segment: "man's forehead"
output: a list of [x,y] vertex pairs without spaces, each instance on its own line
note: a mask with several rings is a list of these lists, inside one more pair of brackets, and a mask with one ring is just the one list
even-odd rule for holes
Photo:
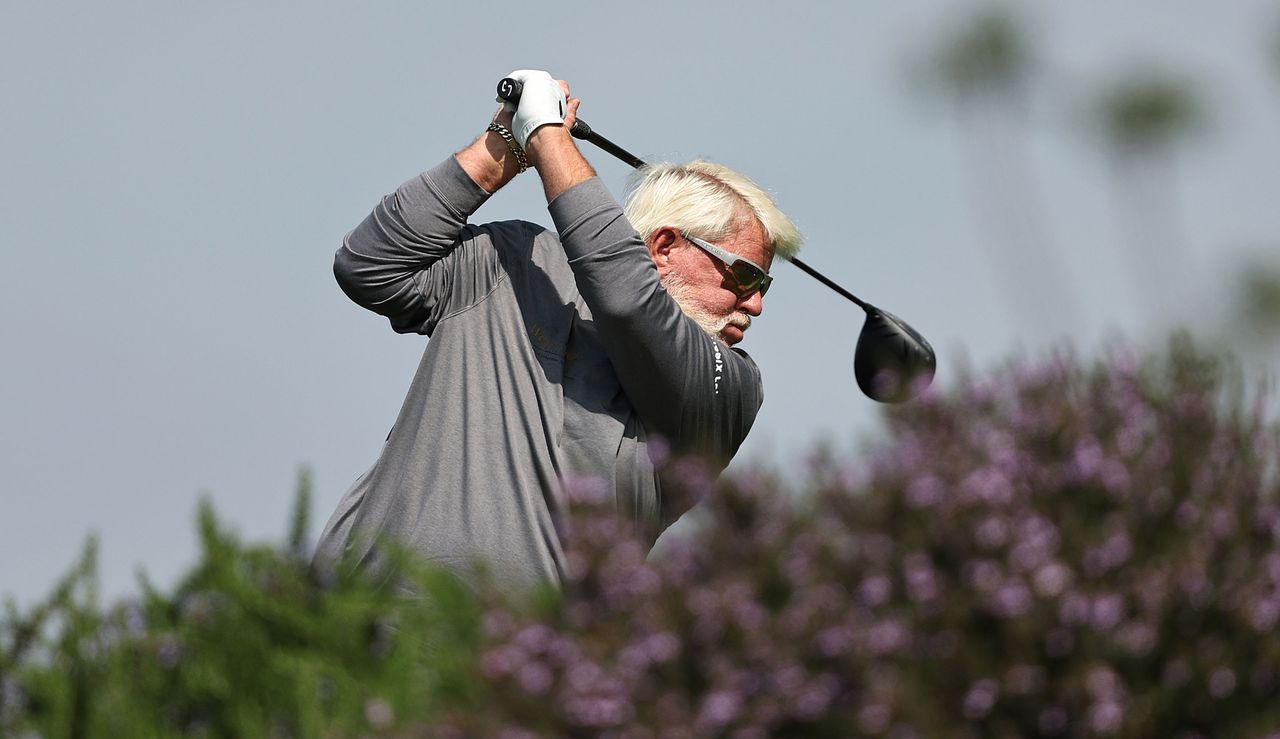
[[734,228],[727,246],[729,250],[769,270],[775,252],[768,240],[763,226],[757,217],[748,211],[739,213],[735,219]]

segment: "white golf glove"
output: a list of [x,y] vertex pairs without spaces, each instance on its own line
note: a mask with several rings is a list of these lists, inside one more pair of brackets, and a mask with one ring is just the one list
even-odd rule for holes
[[528,137],[539,127],[548,124],[558,124],[563,122],[566,109],[566,101],[562,87],[549,73],[539,70],[516,70],[507,76],[522,83],[522,91],[518,106],[513,107],[509,102],[504,102],[504,106],[508,112],[515,111],[512,133],[521,147],[526,147]]

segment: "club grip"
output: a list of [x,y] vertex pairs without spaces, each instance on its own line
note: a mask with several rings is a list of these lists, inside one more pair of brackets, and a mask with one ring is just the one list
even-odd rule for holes
[[[523,87],[522,82],[512,78],[502,78],[497,85],[497,94],[498,98],[514,105],[519,103]],[[589,125],[580,119],[576,119],[570,130],[571,135],[582,140],[588,140],[601,145],[605,140],[597,137]],[[643,162],[628,154],[628,162],[637,167],[643,166]]]
[[512,78],[502,78],[497,85],[497,96],[503,100],[515,104],[519,102],[522,92],[522,82]]

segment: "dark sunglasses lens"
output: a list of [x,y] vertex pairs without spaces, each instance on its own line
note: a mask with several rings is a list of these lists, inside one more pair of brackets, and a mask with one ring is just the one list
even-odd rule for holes
[[769,281],[766,275],[753,266],[742,261],[737,261],[731,267],[731,271],[741,294],[745,295],[759,290],[762,296],[767,291]]

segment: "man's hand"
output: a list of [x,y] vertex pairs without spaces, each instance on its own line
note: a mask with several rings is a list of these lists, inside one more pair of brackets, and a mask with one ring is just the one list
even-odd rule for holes
[[565,84],[557,81],[547,72],[538,70],[517,70],[506,76],[520,82],[523,88],[518,105],[515,110],[512,133],[522,148],[526,147],[529,136],[539,127],[550,124],[562,125],[567,111]]
[[567,102],[566,111],[562,121],[555,125],[544,125],[530,133],[525,146],[529,161],[541,177],[548,202],[554,200],[560,193],[576,184],[595,176],[595,172],[581,154],[569,132],[575,120],[580,100],[570,97],[568,82],[561,80],[556,82]]

